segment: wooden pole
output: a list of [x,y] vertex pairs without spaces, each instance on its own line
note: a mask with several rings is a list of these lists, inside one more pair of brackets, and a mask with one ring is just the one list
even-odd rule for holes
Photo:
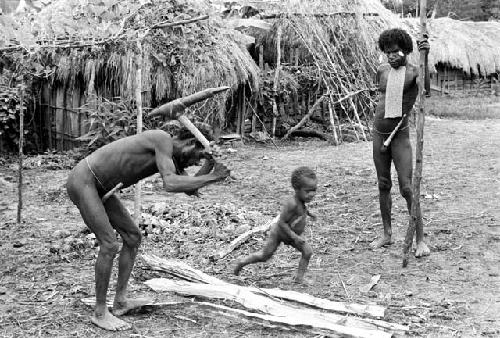
[[18,166],[19,164],[18,173],[18,197],[17,220],[17,224],[20,224],[22,220],[22,212],[23,202],[22,197],[23,175],[22,171],[23,163],[24,129],[24,109],[23,105],[24,99],[24,92],[23,88],[19,88],[20,104],[20,108],[19,131],[19,159]]
[[273,96],[272,105],[273,111],[272,132],[272,137],[275,138],[276,124],[278,115],[277,98],[278,94],[279,76],[281,65],[281,40],[282,30],[281,26],[278,26],[277,35],[277,41],[276,50],[277,48],[276,66],[274,79],[273,86]]
[[[138,42],[139,52],[137,59],[136,89],[135,93],[135,97],[137,109],[137,134],[142,132],[143,127],[142,100],[142,61],[143,57],[142,42],[141,40]],[[142,185],[140,180],[135,186],[134,207],[134,222],[138,223],[141,212],[141,189]]]
[[[328,109],[330,122],[332,127],[332,131],[334,139],[335,145],[338,145],[339,143],[335,124],[334,111],[331,102],[332,101],[328,101]],[[331,100],[331,96],[330,99]]]
[[[409,252],[411,248],[415,231],[417,232],[417,238],[423,239],[423,225],[420,204],[420,185],[422,177],[423,159],[423,137],[424,127],[425,109],[424,105],[425,101],[425,85],[427,72],[427,51],[423,50],[420,53],[419,75],[420,79],[419,88],[419,108],[416,114],[416,130],[417,134],[416,149],[416,162],[413,177],[411,216],[410,223],[406,234],[403,252],[403,267],[407,267],[409,256]],[[427,4],[427,0],[420,0],[420,18],[422,39],[427,37],[426,16]]]

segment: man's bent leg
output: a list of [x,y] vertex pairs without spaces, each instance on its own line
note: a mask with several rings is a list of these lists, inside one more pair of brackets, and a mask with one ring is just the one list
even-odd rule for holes
[[109,330],[122,330],[131,328],[130,324],[115,317],[108,310],[106,303],[107,292],[114,258],[118,250],[118,245],[114,231],[109,221],[99,196],[95,187],[91,181],[87,181],[86,172],[81,168],[77,167],[70,175],[67,185],[68,194],[79,210],[85,223],[94,232],[99,244],[99,251],[95,266],[96,306],[91,321],[99,327]]
[[390,151],[383,153],[380,150],[384,140],[381,134],[374,133],[373,140],[373,158],[377,174],[379,194],[379,203],[384,232],[383,237],[375,240],[369,245],[373,248],[379,248],[393,243],[392,238],[391,215],[392,202],[390,190],[392,186],[391,177],[391,158]]
[[137,308],[149,303],[153,300],[144,298],[132,299],[127,298],[127,289],[128,283],[135,261],[141,241],[141,234],[140,230],[135,223],[127,210],[116,196],[112,196],[105,202],[105,208],[109,217],[111,224],[121,236],[123,240],[123,244],[119,258],[117,286],[113,308],[114,315],[122,315],[133,309]]

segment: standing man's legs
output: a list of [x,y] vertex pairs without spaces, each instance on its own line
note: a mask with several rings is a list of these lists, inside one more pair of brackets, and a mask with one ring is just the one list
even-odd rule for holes
[[391,212],[392,202],[390,190],[392,186],[391,177],[391,160],[392,160],[390,147],[384,154],[380,151],[384,141],[384,136],[376,132],[373,135],[373,158],[377,174],[379,194],[379,201],[380,209],[384,231],[383,237],[375,240],[369,245],[373,248],[377,248],[392,244]]
[[119,256],[118,275],[116,293],[113,308],[113,314],[118,315],[122,315],[130,310],[141,306],[150,303],[152,300],[144,298],[132,299],[127,298],[127,287],[141,241],[142,236],[139,228],[135,223],[127,210],[116,196],[111,196],[104,204],[105,209],[111,224],[121,236],[123,240],[123,245]]
[[398,177],[399,189],[400,193],[405,199],[407,205],[408,213],[411,214],[412,194],[412,149],[409,137],[409,128],[398,132],[391,143],[391,147],[390,149]]
[[112,315],[107,309],[106,299],[113,262],[119,248],[115,233],[111,225],[95,185],[95,179],[86,167],[84,163],[80,162],[73,170],[69,176],[67,184],[67,189],[69,197],[78,208],[85,223],[95,235],[99,244],[99,251],[95,266],[96,306],[91,321],[99,327],[109,330],[122,330],[131,328],[130,324]]
[[[412,171],[413,167],[412,154],[412,149],[409,136],[409,127],[407,129],[400,131],[393,140],[391,147],[392,156],[394,161],[395,167],[398,174],[399,189],[401,194],[406,200],[409,215],[411,218],[412,194]],[[424,241],[423,227],[416,227],[416,234],[417,250],[415,255],[418,257],[422,256],[429,255],[430,251]]]

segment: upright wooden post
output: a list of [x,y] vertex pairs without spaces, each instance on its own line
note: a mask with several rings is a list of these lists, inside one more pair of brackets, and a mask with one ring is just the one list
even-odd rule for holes
[[246,85],[243,86],[242,95],[241,115],[240,134],[242,138],[243,141],[245,134],[245,129],[247,113],[246,91]]
[[24,91],[22,87],[19,90],[20,104],[20,108],[19,131],[19,151],[18,166],[19,164],[18,173],[18,198],[17,219],[17,223],[20,224],[22,220],[22,212],[23,202],[22,197],[23,175],[22,169],[23,165],[23,157],[24,135],[24,109],[23,105],[24,99]]
[[332,97],[330,94],[330,99],[328,102],[328,107],[329,117],[332,128],[333,135],[334,139],[335,145],[338,145],[339,144],[339,140],[337,134],[335,123],[334,112],[332,104]]
[[237,134],[241,134],[242,116],[242,106],[243,108],[242,99],[242,90],[238,90],[237,93],[238,98],[238,102],[236,108],[237,112],[236,131]]
[[276,124],[278,115],[277,98],[278,94],[279,76],[281,65],[281,41],[282,27],[278,25],[277,34],[277,39],[276,52],[277,52],[275,73],[273,85],[273,97],[272,106],[273,110],[272,131],[272,137],[275,138]]
[[[425,101],[425,84],[428,73],[427,66],[427,51],[423,50],[420,53],[419,76],[419,108],[416,114],[416,131],[417,135],[416,148],[416,162],[413,177],[411,216],[410,223],[407,230],[403,252],[403,267],[407,266],[409,258],[409,251],[411,250],[415,229],[417,233],[417,238],[423,239],[423,225],[420,204],[420,185],[422,177],[423,159],[423,137],[424,127],[425,109],[424,105]],[[426,17],[427,0],[420,0],[420,13],[421,33],[423,39],[427,37]]]
[[264,66],[263,53],[263,46],[261,43],[258,48],[259,50],[259,68],[262,70],[264,70]]
[[53,115],[55,115],[52,107],[53,99],[52,88],[53,90],[52,85],[48,84],[48,102],[47,117],[48,133],[48,137],[49,141],[48,148],[49,151],[52,151],[53,143],[52,127]]
[[[142,39],[140,39],[138,43],[139,51],[137,58],[137,65],[136,84],[135,97],[137,109],[137,133],[141,133],[143,128],[142,99],[142,62],[143,58],[142,43]],[[135,187],[134,206],[134,222],[138,223],[141,212],[141,192],[142,186],[141,181],[137,182]]]

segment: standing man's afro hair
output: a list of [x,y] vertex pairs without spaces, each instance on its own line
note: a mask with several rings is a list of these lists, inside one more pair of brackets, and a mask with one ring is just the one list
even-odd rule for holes
[[411,36],[404,30],[399,28],[396,28],[383,31],[379,37],[378,44],[379,47],[382,52],[385,52],[391,45],[395,44],[400,47],[404,54],[410,54],[413,50],[413,44]]

